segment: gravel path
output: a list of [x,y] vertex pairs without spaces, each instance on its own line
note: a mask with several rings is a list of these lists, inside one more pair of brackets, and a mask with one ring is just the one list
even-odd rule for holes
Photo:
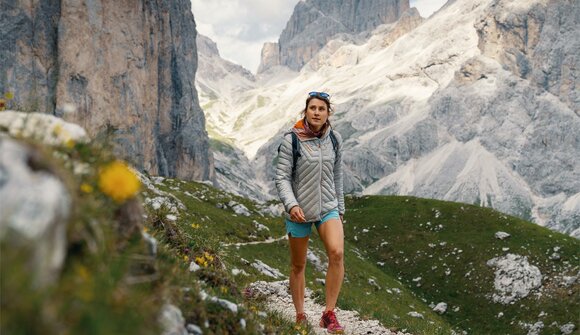
[[[252,283],[249,288],[252,295],[261,296],[267,299],[269,308],[273,311],[279,312],[285,317],[293,322],[295,319],[295,312],[291,297],[289,293],[289,284],[288,280],[271,282],[261,281]],[[345,334],[351,335],[368,334],[403,335],[411,335],[407,333],[397,332],[393,332],[384,327],[376,320],[362,320],[359,316],[357,311],[342,310],[338,308],[335,311],[338,319],[345,328]],[[309,322],[313,327],[315,334],[327,334],[325,330],[318,326],[319,322],[324,306],[320,305],[310,298],[312,291],[306,287],[305,310]]]

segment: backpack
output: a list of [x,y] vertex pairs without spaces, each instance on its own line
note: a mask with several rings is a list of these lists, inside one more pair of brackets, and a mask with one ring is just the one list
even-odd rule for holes
[[[302,157],[301,156],[298,137],[295,133],[291,131],[290,133],[292,137],[292,179],[295,179],[296,165],[298,157]],[[335,153],[335,157],[338,157],[338,141],[332,129],[331,128],[329,136],[331,140]],[[279,153],[281,145],[278,148],[278,153]]]

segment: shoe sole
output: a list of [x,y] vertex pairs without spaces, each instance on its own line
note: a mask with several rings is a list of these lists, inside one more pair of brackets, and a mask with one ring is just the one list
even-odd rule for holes
[[320,321],[319,326],[325,329],[326,331],[326,333],[331,334],[344,334],[344,328],[343,330],[339,330],[331,331],[327,329],[328,328],[324,326],[322,322],[321,323]]

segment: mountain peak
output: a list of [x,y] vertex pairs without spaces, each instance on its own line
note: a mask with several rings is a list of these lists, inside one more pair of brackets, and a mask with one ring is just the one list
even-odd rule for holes
[[196,42],[197,44],[198,49],[198,53],[202,53],[208,55],[220,56],[219,49],[218,51],[217,43],[206,36],[198,33]]
[[371,0],[366,1],[350,0],[329,1],[319,0],[300,1],[295,7],[294,11],[279,39],[278,46],[279,53],[276,59],[271,52],[265,55],[266,45],[263,50],[263,56],[258,73],[263,72],[274,65],[282,65],[296,71],[300,70],[303,66],[337,34],[355,35],[364,32],[371,31],[382,24],[396,22],[402,14],[410,8],[409,0],[391,0],[387,1]]

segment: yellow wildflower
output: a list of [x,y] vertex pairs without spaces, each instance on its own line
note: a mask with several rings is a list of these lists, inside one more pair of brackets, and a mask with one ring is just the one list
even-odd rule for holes
[[196,256],[195,261],[198,265],[202,265],[205,261],[204,257],[203,256],[201,257],[197,257]]
[[66,140],[65,145],[67,148],[72,149],[75,145],[75,143],[73,139],[70,138]]
[[53,135],[56,137],[60,135],[63,131],[62,125],[61,124],[56,124],[52,130]]
[[221,292],[225,294],[226,293],[228,292],[228,288],[225,286],[221,286],[220,288]]
[[89,272],[85,266],[81,265],[76,268],[78,277],[85,281],[89,279],[90,279],[90,277]]
[[5,95],[4,95],[7,100],[12,100],[14,98],[14,94],[11,92],[6,92]]
[[140,189],[140,181],[132,170],[122,161],[114,161],[102,169],[99,174],[99,187],[103,193],[107,195],[118,203],[122,203],[128,199],[134,197]]
[[80,187],[81,191],[85,193],[91,193],[93,192],[93,188],[90,184],[86,183],[82,183]]
[[200,225],[198,224],[193,224],[195,223],[191,224],[191,227],[195,229],[201,228],[200,227]]
[[189,260],[189,258],[186,254],[183,258],[185,262],[188,262]]

